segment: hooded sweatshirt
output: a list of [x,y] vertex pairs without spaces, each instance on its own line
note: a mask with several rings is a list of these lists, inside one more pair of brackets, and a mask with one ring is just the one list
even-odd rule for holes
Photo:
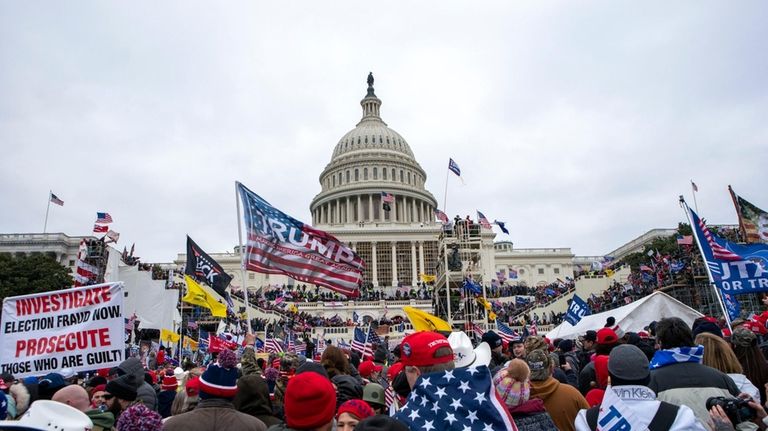
[[238,391],[233,401],[234,407],[239,411],[255,417],[261,420],[268,427],[282,423],[282,421],[273,415],[272,404],[269,395],[269,391],[265,380],[258,375],[246,375],[237,380]]
[[550,415],[557,428],[562,431],[575,431],[574,421],[578,414],[579,410],[589,408],[587,401],[575,387],[566,384],[562,384],[550,376],[546,380],[540,381],[531,381],[530,397],[541,399],[544,403],[546,410]]
[[147,384],[144,379],[144,369],[138,358],[129,358],[123,362],[117,367],[127,374],[133,374],[136,378],[136,382],[139,383],[137,390],[137,398],[141,400],[145,406],[154,411],[158,411],[158,401],[157,394],[151,385]]

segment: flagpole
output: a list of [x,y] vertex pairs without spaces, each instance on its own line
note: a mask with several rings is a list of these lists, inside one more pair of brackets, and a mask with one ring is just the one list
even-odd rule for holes
[[[366,332],[365,340],[363,346],[362,359],[365,360],[365,350],[367,345],[372,323],[372,319],[371,322],[369,322],[368,328]],[[371,351],[373,354],[373,350],[371,347]]]
[[448,214],[447,207],[447,198],[448,182],[450,173],[450,169],[447,169],[446,174],[445,188],[444,197],[444,201],[443,210],[446,214],[447,215]]
[[242,228],[241,209],[239,191],[239,182],[235,181],[235,189],[237,212],[238,240],[239,238],[239,249],[241,260],[241,275],[244,298],[244,300],[246,307],[247,331],[248,334],[252,334],[250,314],[250,305],[249,300],[245,266],[245,254],[243,251]]
[[699,211],[696,198],[696,194],[697,188],[695,185],[695,184],[691,178],[691,183],[692,193],[694,201],[695,209],[697,214],[699,214]]
[[52,191],[53,190],[49,190],[49,194],[47,206],[45,219],[43,233],[46,233],[47,231],[47,225],[50,207]]
[[179,331],[180,335],[178,361],[179,359],[179,366],[181,366],[182,353],[181,353],[183,345],[183,314],[181,311],[181,293],[182,289],[179,289],[179,297],[180,315],[181,319]]
[[717,287],[706,259],[706,256],[703,250],[703,247],[695,230],[698,228],[694,225],[689,208],[681,195],[680,198],[680,204],[682,208],[683,206],[692,229],[692,233],[695,239],[699,249],[705,269],[707,273],[710,285],[713,289],[724,316],[727,325],[729,330],[732,331],[731,322],[729,314],[725,307],[721,293]]

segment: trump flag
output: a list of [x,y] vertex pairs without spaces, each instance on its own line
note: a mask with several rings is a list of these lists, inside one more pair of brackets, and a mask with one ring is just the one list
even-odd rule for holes
[[243,213],[247,235],[245,266],[250,271],[274,274],[284,274],[302,282],[323,286],[348,296],[357,296],[359,286],[362,281],[364,266],[363,259],[343,243],[328,233],[314,228],[291,217],[271,205],[265,200],[238,182],[237,189],[243,204]]

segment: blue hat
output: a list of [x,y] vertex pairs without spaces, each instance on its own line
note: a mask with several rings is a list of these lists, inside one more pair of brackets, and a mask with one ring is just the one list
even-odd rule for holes
[[496,348],[501,347],[503,343],[501,338],[498,334],[493,331],[486,331],[482,336],[481,341],[488,343],[492,350]]

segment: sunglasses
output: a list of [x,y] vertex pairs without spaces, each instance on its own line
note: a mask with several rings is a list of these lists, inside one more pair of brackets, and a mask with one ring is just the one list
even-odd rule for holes
[[108,394],[104,394],[103,397],[106,401],[107,400],[114,398],[114,395],[110,394],[106,393]]

